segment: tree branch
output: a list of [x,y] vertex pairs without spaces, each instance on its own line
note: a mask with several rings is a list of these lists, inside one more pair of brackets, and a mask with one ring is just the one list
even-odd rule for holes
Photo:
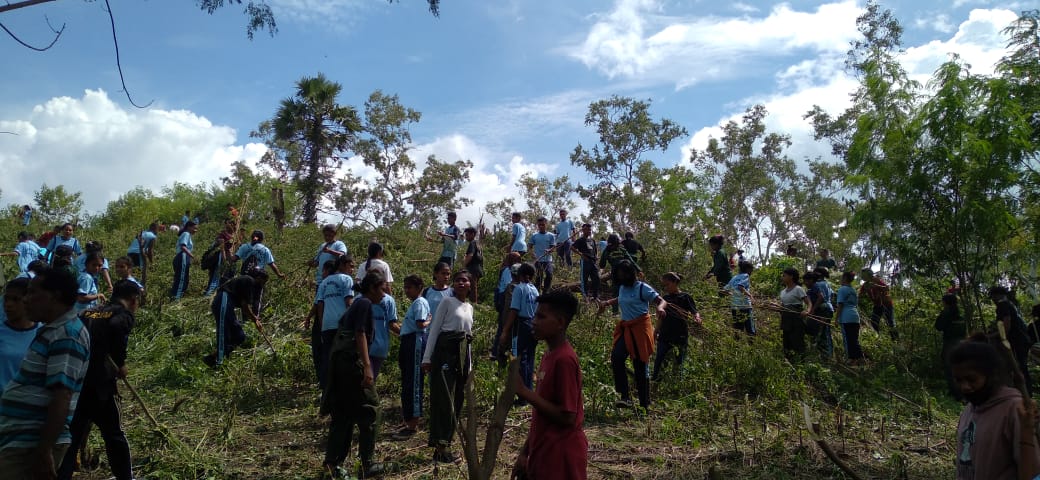
[[124,75],[121,65],[120,58],[120,52],[116,32],[115,22],[109,0],[105,0],[106,11],[109,15],[112,33],[113,42],[115,49],[117,67],[119,74],[123,90],[127,97],[130,104],[137,108],[141,109],[146,108],[152,104],[154,100],[150,101],[146,104],[142,106],[135,103],[131,96],[129,91],[126,86]]
[[18,9],[33,6],[39,4],[51,2],[56,0],[25,0],[25,1],[13,3],[9,3],[5,5],[0,5],[0,13],[4,12]]
[[[61,29],[54,31],[53,27],[49,27],[55,32],[56,35],[48,45],[44,47],[36,47],[23,41],[4,25],[0,22],[0,28],[10,36],[17,42],[23,46],[32,50],[41,52],[50,49],[58,40],[62,34],[65,28],[65,24],[62,25]],[[48,27],[50,25],[48,19]],[[52,0],[44,0],[47,1],[54,1]]]

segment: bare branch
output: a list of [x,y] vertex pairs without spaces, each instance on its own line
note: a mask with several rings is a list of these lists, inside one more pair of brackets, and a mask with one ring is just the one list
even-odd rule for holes
[[130,104],[137,108],[141,109],[146,108],[152,104],[154,100],[150,101],[146,104],[142,106],[134,102],[126,85],[123,71],[121,66],[120,57],[120,52],[117,38],[114,18],[109,0],[105,0],[106,10],[110,18],[113,42],[115,49],[117,67],[119,74],[123,90],[127,97]]
[[[65,24],[58,30],[54,30],[52,26],[50,27],[56,35],[48,45],[44,47],[36,47],[23,41],[4,25],[0,22],[0,28],[10,36],[17,42],[23,46],[32,50],[41,52],[50,49],[58,40],[62,34],[65,28]],[[49,20],[47,25],[50,26]]]
[[9,3],[5,5],[0,5],[0,13],[4,12],[18,9],[33,6],[39,4],[51,2],[56,0],[25,0],[25,1],[13,3]]

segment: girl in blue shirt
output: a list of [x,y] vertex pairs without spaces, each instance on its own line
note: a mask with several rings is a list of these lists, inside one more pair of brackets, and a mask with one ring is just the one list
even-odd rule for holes
[[17,373],[40,324],[29,320],[24,299],[31,279],[22,277],[11,281],[6,285],[2,299],[3,307],[0,311],[4,318],[0,319],[0,391],[4,388]]
[[533,336],[533,318],[537,304],[538,290],[531,282],[535,274],[535,267],[528,263],[522,263],[518,268],[516,276],[519,282],[514,289],[509,307],[498,342],[500,352],[505,351],[511,344],[513,354],[520,359],[520,374],[525,386],[531,388],[534,369],[534,359],[537,342]]
[[619,287],[618,296],[605,302],[599,301],[599,313],[603,312],[607,305],[619,305],[622,319],[615,326],[611,359],[615,388],[621,397],[615,405],[620,408],[632,407],[626,365],[627,358],[632,358],[639,401],[642,408],[646,408],[650,405],[649,390],[649,372],[648,364],[654,348],[654,328],[649,315],[649,303],[655,303],[657,316],[662,319],[666,317],[668,304],[654,289],[644,282],[637,280],[635,264],[624,259],[613,268]]
[[851,283],[855,278],[855,274],[851,272],[844,272],[841,277],[841,286],[837,293],[837,306],[835,314],[841,326],[846,354],[850,364],[863,364],[864,356],[859,342],[860,320],[858,310],[858,296],[856,290],[851,287]]
[[173,265],[174,277],[170,292],[170,295],[173,300],[179,300],[187,290],[191,263],[194,259],[192,234],[197,231],[197,225],[190,221],[185,224],[183,229],[179,236],[176,248],[176,253],[173,259]]
[[71,223],[66,223],[61,226],[61,234],[51,238],[46,248],[47,252],[53,252],[60,246],[65,245],[71,248],[73,254],[77,256],[82,253],[78,240],[73,236],[74,228]]

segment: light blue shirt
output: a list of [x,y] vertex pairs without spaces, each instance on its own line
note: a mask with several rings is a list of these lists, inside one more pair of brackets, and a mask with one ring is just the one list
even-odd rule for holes
[[6,324],[6,315],[0,322],[0,391],[6,386],[18,372],[22,362],[41,324],[37,323],[27,330],[16,330]]
[[[150,249],[157,237],[155,233],[145,230],[141,235],[141,240],[143,241],[145,250]],[[127,250],[127,254],[133,253],[138,254],[142,253],[141,246],[138,242],[138,238],[134,238],[131,242]]]
[[450,257],[454,258],[457,254],[458,242],[461,237],[461,229],[456,225],[448,225],[443,232],[446,235],[453,235],[455,238],[448,236],[442,236],[443,246],[441,256],[444,257]]
[[[76,266],[78,271],[82,272],[86,270],[86,266],[87,254],[83,254],[76,258]],[[109,270],[109,263],[107,258],[103,258],[101,270]]]
[[514,223],[511,230],[512,234],[515,238],[511,247],[511,251],[522,252],[527,252],[526,237],[526,228],[520,223]]
[[533,248],[535,257],[537,262],[552,262],[552,255],[547,255],[546,253],[548,249],[556,245],[556,237],[554,234],[546,232],[546,233],[537,232],[531,235],[530,243]]
[[193,243],[192,236],[189,232],[185,231],[180,234],[176,247],[175,252],[180,254],[182,250],[181,248],[182,244],[189,252],[193,252]]
[[512,275],[511,268],[502,268],[497,288],[498,293],[504,293],[509,285],[512,281]]
[[820,306],[827,306],[833,310],[833,306],[831,303],[832,291],[829,284],[826,280],[820,280],[814,284],[815,289],[818,291],[822,298]]
[[17,244],[14,250],[18,255],[17,260],[17,264],[20,272],[26,272],[30,263],[38,259],[40,255],[40,247],[34,242],[30,240],[26,240]]
[[[30,224],[32,211],[30,210],[28,211],[24,211],[23,216],[23,226],[27,226]],[[4,385],[6,384],[0,384],[0,389]]]
[[427,300],[431,314],[437,311],[438,306],[444,298],[450,297],[454,296],[453,290],[450,286],[443,289],[439,290],[432,286],[431,286],[424,289],[421,296]]
[[510,310],[516,310],[518,318],[533,319],[537,304],[536,299],[538,295],[538,290],[532,283],[519,283],[514,289],[511,299]]
[[750,275],[745,273],[740,273],[731,278],[724,288],[731,293],[731,305],[733,308],[744,309],[751,308],[750,298],[742,293],[738,287],[744,287],[745,291],[750,291]]
[[837,292],[837,303],[842,306],[842,310],[840,318],[838,319],[839,323],[860,323],[858,308],[858,296],[855,290],[850,285],[842,285]]
[[339,326],[341,319],[347,310],[346,297],[353,297],[353,279],[348,275],[341,273],[333,273],[324,279],[319,287],[319,301],[323,302],[322,331],[336,330]]
[[328,261],[335,261],[339,256],[329,253],[325,253],[324,250],[327,246],[329,250],[340,252],[343,254],[348,254],[348,248],[342,241],[336,240],[330,244],[322,243],[318,248],[315,258],[317,262],[316,280],[318,283],[322,282],[322,273],[323,265]]
[[556,225],[555,228],[558,240],[563,243],[569,240],[575,227],[574,223],[569,219],[559,221]]
[[417,297],[412,303],[405,315],[401,328],[400,334],[401,336],[418,333],[425,333],[428,327],[419,328],[417,323],[424,322],[429,322],[431,315],[429,303],[424,297]]
[[373,305],[372,317],[374,327],[373,340],[369,348],[369,356],[376,358],[387,358],[389,349],[389,324],[398,322],[397,315],[396,303],[392,296],[388,295],[384,295],[379,305]]
[[82,253],[78,240],[73,236],[66,240],[58,234],[49,241],[47,251],[52,252],[60,246],[65,245],[69,246],[72,250],[74,254],[78,255]]
[[628,321],[633,320],[649,312],[648,303],[659,296],[657,292],[649,285],[641,281],[637,281],[634,285],[630,287],[622,285],[619,286],[618,303],[623,321]]
[[[78,295],[96,295],[98,292],[97,283],[92,275],[84,271],[79,274],[78,281],[79,286],[78,291]],[[87,302],[83,302],[77,301],[75,305],[76,314],[78,314],[87,309],[98,305],[97,299]]]
[[601,252],[605,250],[607,246],[607,241],[605,240],[600,240],[597,245],[598,245],[598,250]]
[[258,268],[265,269],[270,264],[275,262],[273,255],[268,247],[261,243],[258,243],[254,245],[244,244],[240,246],[236,253],[240,260],[246,260],[253,256],[256,258],[256,264]]

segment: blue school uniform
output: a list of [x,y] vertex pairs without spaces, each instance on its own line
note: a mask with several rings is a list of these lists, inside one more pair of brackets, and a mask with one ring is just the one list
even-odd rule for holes
[[58,246],[66,245],[70,247],[75,255],[80,255],[82,251],[77,239],[72,237],[65,239],[59,235],[56,235],[48,242],[47,251],[52,253]]
[[[22,330],[12,328],[6,324],[6,315],[0,322],[0,390],[3,390],[18,372],[21,364],[38,330],[42,324],[34,323],[32,327]],[[0,295],[0,301],[4,298]],[[0,307],[0,313],[4,310]]]
[[339,257],[333,254],[324,252],[326,247],[330,250],[340,252],[344,255],[348,253],[348,247],[341,241],[337,240],[330,243],[323,243],[318,247],[315,259],[317,261],[316,282],[320,284],[323,281],[322,274],[323,265],[328,261],[334,261]]
[[515,239],[511,246],[511,251],[517,252],[526,253],[527,249],[526,240],[526,228],[520,223],[514,223],[512,227],[511,232]]
[[257,243],[252,245],[248,244],[244,244],[240,246],[236,253],[239,258],[244,261],[251,258],[255,259],[257,268],[264,269],[270,264],[275,262],[272,252],[267,246],[262,243]]
[[[147,250],[151,249],[152,245],[157,238],[156,234],[147,230],[141,233],[140,238],[144,245],[144,249]],[[141,254],[142,251],[141,245],[136,237],[130,243],[127,250],[127,254]]]
[[40,258],[40,247],[34,242],[30,240],[26,240],[18,243],[14,250],[18,254],[17,263],[20,273],[27,272],[29,263]]
[[426,327],[419,328],[417,323],[429,321],[431,317],[431,311],[428,301],[420,296],[413,300],[405,316],[401,327],[400,338],[400,346],[398,362],[402,377],[401,382],[401,395],[402,415],[404,419],[408,420],[422,417],[423,406],[422,404],[424,381],[425,376],[422,372],[421,365],[426,343]]
[[520,371],[522,380],[527,388],[532,388],[532,376],[534,369],[534,359],[537,343],[533,336],[533,318],[537,304],[536,299],[538,295],[538,289],[531,283],[518,283],[514,289],[509,309],[517,311],[517,315],[513,325],[512,342],[513,355],[520,359]]
[[348,275],[341,273],[334,273],[325,278],[320,285],[319,290],[320,300],[323,304],[321,327],[322,332],[338,329],[341,319],[346,312],[347,304],[346,298],[353,297],[353,279]]
[[[97,282],[92,275],[84,271],[79,274],[78,281],[78,295],[96,295],[98,292]],[[98,305],[97,299],[86,302],[81,302],[77,300],[75,307],[76,313],[78,314],[87,309]]]
[[546,233],[537,232],[531,235],[530,244],[532,246],[537,263],[552,263],[552,256],[546,254],[549,248],[556,246],[556,237],[554,234],[546,232]]
[[556,224],[555,229],[558,239],[562,239],[561,243],[570,239],[572,233],[575,227],[573,221],[568,219],[560,221]]
[[426,299],[429,305],[429,309],[431,313],[431,321],[432,319],[432,314],[437,311],[440,303],[445,298],[454,296],[454,292],[452,288],[448,287],[439,290],[432,286],[425,288],[422,292],[421,297]]
[[[23,211],[22,225],[26,227],[30,225],[31,219],[32,213],[31,215],[31,210],[30,210]],[[0,384],[0,388],[2,388],[3,384]]]
[[638,281],[632,286],[619,285],[618,303],[623,321],[630,321],[649,313],[649,302],[655,299],[660,295],[649,285],[641,281]]

